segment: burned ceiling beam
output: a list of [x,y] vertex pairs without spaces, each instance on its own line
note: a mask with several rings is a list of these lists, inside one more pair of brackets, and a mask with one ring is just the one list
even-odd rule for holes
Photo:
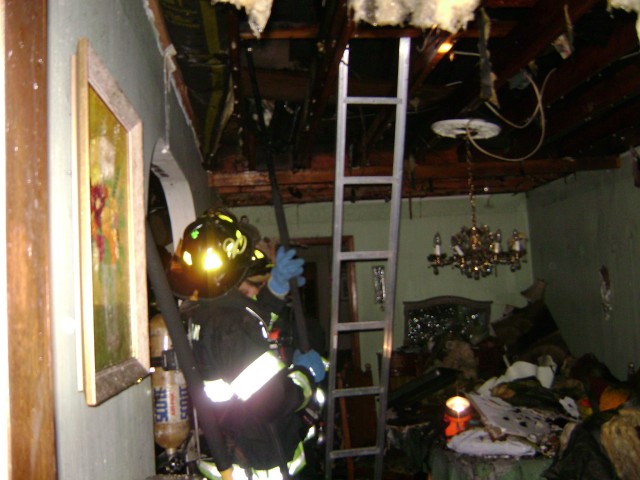
[[545,102],[549,104],[565,96],[582,83],[596,75],[604,69],[610,67],[611,63],[638,49],[638,39],[633,16],[615,11],[615,18],[612,22],[611,34],[606,43],[602,44],[595,43],[583,45],[568,58],[550,77],[544,95]]
[[[625,56],[638,49],[638,41],[634,22],[629,14],[617,14],[601,19],[608,25],[601,30],[612,32],[605,39],[604,32],[599,32],[599,42],[587,43],[583,42],[563,61],[559,54],[554,55],[561,64],[551,70],[539,72],[538,87],[541,94],[540,101],[545,113],[545,118],[538,117],[528,128],[515,129],[505,122],[501,122],[503,126],[501,135],[508,139],[509,147],[507,156],[516,157],[540,147],[540,155],[552,155],[564,136],[576,133],[592,122],[597,122],[610,111],[640,94],[640,69],[634,59],[624,60]],[[523,124],[531,119],[538,102],[531,87],[519,100],[505,104],[501,110],[501,115],[516,124]],[[563,150],[561,155],[584,154],[588,152]],[[584,137],[585,145],[593,139]],[[589,154],[604,154],[604,150]]]
[[[522,175],[539,175],[547,173],[560,176],[579,171],[619,168],[619,156],[603,156],[601,157],[575,159],[571,158],[545,159],[528,160],[520,162],[503,162],[499,161],[474,163],[473,168],[474,178],[493,177],[497,178]],[[270,181],[267,172],[247,171],[243,172],[209,172],[209,185],[223,192],[231,193],[238,189],[268,187]],[[282,187],[319,184],[333,184],[335,180],[335,172],[333,168],[328,168],[291,171],[278,171],[276,175],[279,183]],[[444,165],[416,165],[412,171],[414,178],[418,180],[455,178],[467,181],[468,173],[466,163]],[[361,167],[347,169],[346,176],[371,176],[384,175],[389,173],[391,166],[377,166],[375,167]]]
[[[315,40],[318,38],[319,30],[319,26],[316,24],[294,25],[276,25],[270,25],[270,28],[261,33],[260,40],[301,40],[308,39]],[[249,30],[240,31],[240,40],[256,40],[254,33]]]
[[[419,48],[414,45],[411,47],[409,85],[408,86],[407,101],[409,101],[415,93],[422,85],[430,73],[435,69],[438,64],[446,55],[449,49],[443,49],[439,48],[444,44],[453,42],[453,35],[447,32],[440,31],[427,38],[423,45]],[[369,125],[364,135],[364,139],[365,151],[370,151],[376,142],[384,133],[388,129],[395,114],[394,110],[387,108],[382,108]],[[389,91],[386,96],[395,96],[395,91]]]
[[[611,24],[611,34],[605,43],[597,43],[583,44],[559,65],[549,72],[543,72],[548,78],[540,79],[538,87],[543,88],[542,95],[543,105],[553,107],[554,103],[564,101],[575,90],[586,82],[588,83],[601,74],[604,69],[611,68],[612,64],[638,49],[638,39],[635,27],[635,20],[629,15],[616,12]],[[535,108],[535,98],[533,94],[504,106],[502,110],[505,116],[515,121],[522,119]]]
[[503,47],[491,52],[491,60],[496,77],[495,88],[499,89],[524,67],[537,57],[563,33],[567,31],[567,15],[572,23],[576,22],[584,15],[588,13],[596,6],[602,2],[598,0],[569,0],[563,3],[566,11],[558,7],[557,0],[539,0],[527,15],[527,21],[520,27],[504,38]]
[[[476,180],[477,194],[493,194],[526,192],[545,183],[583,171],[602,169],[620,168],[619,157],[615,156],[576,159],[530,160],[518,163],[496,162],[492,164],[481,163],[474,166],[474,176]],[[427,197],[436,197],[468,194],[467,165],[460,165],[432,167],[426,166],[416,167],[412,180],[405,179],[403,186],[403,198]],[[210,173],[210,185],[215,188],[218,195],[229,207],[245,205],[270,205],[272,201],[268,175],[264,173],[252,172],[226,173]],[[277,171],[278,182],[282,190],[283,203],[292,204],[333,201],[334,187],[334,171],[331,169],[306,171]],[[388,189],[382,187],[360,188],[354,192],[354,200],[385,200],[388,196]],[[352,175],[380,175],[389,170],[385,167],[363,167],[351,170]]]
[[566,135],[580,129],[590,122],[598,120],[623,103],[640,96],[640,64],[632,63],[621,69],[609,77],[600,77],[599,81],[588,84],[577,93],[566,98],[561,105],[552,106],[547,114],[547,128],[552,134],[547,137],[547,143],[552,144],[558,141]]
[[298,128],[297,143],[295,147],[296,157],[295,168],[303,168],[308,167],[317,129],[324,113],[329,97],[335,90],[337,83],[338,67],[344,52],[355,26],[349,9],[347,0],[336,0],[330,3],[334,8],[324,21],[328,22],[323,25],[317,45],[316,58],[311,70],[309,93],[303,108],[302,114]]
[[[495,76],[494,88],[498,90],[523,68],[533,61],[561,34],[567,30],[566,19],[562,8],[558,7],[556,0],[539,0],[527,15],[527,21],[504,38],[490,51],[492,65]],[[437,120],[464,117],[478,108],[484,101],[479,97],[480,89],[479,75],[464,78],[458,88],[456,93],[446,105],[433,115],[431,123]],[[570,19],[575,22],[599,3],[598,0],[568,0],[566,4]]]
[[560,154],[564,152],[578,152],[582,155],[591,155],[597,144],[605,145],[606,150],[620,153],[634,146],[629,140],[618,134],[630,125],[638,125],[640,121],[640,97],[634,100],[616,108],[599,118],[597,122],[590,122],[582,128],[560,140],[557,149]]
[[255,168],[255,155],[252,154],[254,139],[250,135],[250,131],[249,124],[246,113],[248,110],[246,103],[247,89],[241,80],[241,57],[242,53],[240,39],[240,32],[239,11],[227,8],[227,29],[229,52],[229,62],[232,84],[233,108],[233,116],[238,130],[237,135],[239,146],[239,150],[243,152],[243,156],[247,162],[247,168]]
[[[501,124],[500,135],[480,142],[489,154],[474,150],[473,159],[477,185],[493,193],[522,192],[582,170],[617,167],[614,157],[640,141],[640,68],[637,63],[638,41],[633,14],[617,9],[607,10],[605,0],[483,0],[480,7],[491,17],[490,32],[483,44],[492,68],[488,69],[496,75],[494,85],[500,105],[496,111],[516,125],[532,117],[536,104],[534,90],[527,84],[524,72],[531,74],[539,88],[544,84],[545,142],[536,150],[541,137],[541,119],[536,115],[526,129],[513,128],[489,110],[480,95],[479,37],[488,30],[473,22],[453,36],[455,47],[446,55],[437,52],[437,45],[450,34],[404,26],[353,25],[347,0],[277,0],[268,24],[259,39],[251,33],[242,10],[216,7],[221,48],[214,52],[209,45],[213,31],[203,31],[197,0],[176,3],[169,0],[150,0],[150,5],[167,24],[162,48],[176,46],[178,66],[185,83],[181,93],[192,100],[192,121],[204,151],[206,134],[214,138],[215,156],[204,156],[214,184],[230,202],[270,204],[271,200],[264,165],[265,149],[253,117],[256,112],[252,84],[255,80],[269,117],[269,139],[275,139],[278,175],[301,173],[284,179],[283,194],[285,203],[309,203],[332,200],[335,162],[336,102],[338,66],[346,44],[350,44],[349,96],[380,97],[395,96],[395,43],[399,37],[412,37],[412,46],[405,142],[407,155],[405,194],[415,197],[466,195],[467,174],[458,138],[435,137],[429,128],[437,120],[468,117],[487,119]],[[387,173],[391,164],[393,109],[357,106],[348,112],[350,166],[356,171]],[[215,107],[211,90],[214,78],[221,78],[211,65],[224,67],[227,76],[233,74],[234,101]],[[233,115],[216,134],[211,111],[225,107],[225,120],[234,106]],[[354,193],[356,199],[385,197],[380,192],[362,188]],[[243,55],[246,46],[252,46],[255,66],[253,78]],[[532,157],[521,163],[499,161],[492,157],[521,158],[531,153]],[[569,56],[556,42],[564,38],[574,47]],[[355,147],[363,149],[359,165]],[[212,128],[213,133],[199,132]]]

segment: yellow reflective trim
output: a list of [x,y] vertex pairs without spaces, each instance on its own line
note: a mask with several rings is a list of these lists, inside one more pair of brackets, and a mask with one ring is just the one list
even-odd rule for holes
[[325,405],[326,400],[326,396],[324,391],[321,387],[316,389],[316,394],[315,396],[316,400],[321,407]]
[[330,364],[329,360],[323,357],[321,357],[325,371],[328,371],[330,367]]
[[317,432],[316,433],[316,428],[313,424],[309,429],[303,441],[305,442],[315,437]]
[[[288,471],[290,476],[293,476],[299,473],[306,465],[306,458],[304,454],[304,448],[302,442],[299,442],[295,451],[292,460],[287,463]],[[283,478],[279,467],[274,467],[268,470],[254,470],[253,473],[252,479],[257,480],[277,480]]]
[[234,465],[221,473],[212,461],[198,460],[197,465],[199,472],[206,478],[212,480],[225,480],[230,478],[233,480],[249,480],[245,472],[241,467]]
[[198,341],[200,336],[201,325],[194,323],[192,323],[190,327],[190,339],[193,341]]
[[307,375],[303,373],[298,370],[294,370],[288,373],[288,377],[303,391],[303,395],[304,399],[302,405],[300,405],[296,411],[299,411],[306,407],[313,394],[313,388]]
[[231,382],[231,386],[235,394],[241,399],[245,401],[261,388],[279,372],[285,368],[285,364],[273,353],[268,350],[259,357],[246,368]]
[[233,396],[234,393],[232,387],[228,383],[221,379],[214,380],[204,381],[204,386],[205,392],[208,398],[212,401],[217,403],[229,401]]
[[226,238],[222,243],[222,248],[229,258],[234,259],[238,255],[242,254],[246,250],[248,243],[247,237],[238,230],[236,230],[236,238]]
[[289,475],[294,475],[300,472],[306,465],[306,458],[304,452],[304,447],[302,442],[300,442],[297,447],[292,460],[288,463],[289,471]]
[[[297,446],[292,459],[287,464],[289,475],[293,476],[299,473],[306,465],[306,459],[304,453],[304,448],[301,441]],[[209,461],[199,460],[197,464],[199,470],[202,475],[211,480],[224,480],[214,463]],[[267,470],[253,470],[251,478],[254,480],[277,480],[283,478],[279,467],[274,467]],[[239,465],[232,465],[232,480],[249,480],[244,470]]]

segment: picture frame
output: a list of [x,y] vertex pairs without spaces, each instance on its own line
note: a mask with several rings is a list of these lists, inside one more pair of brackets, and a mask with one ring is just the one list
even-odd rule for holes
[[85,38],[78,40],[77,50],[73,63],[73,119],[76,145],[77,215],[78,224],[80,313],[83,387],[87,404],[95,407],[150,375],[146,270],[142,122],[113,77]]

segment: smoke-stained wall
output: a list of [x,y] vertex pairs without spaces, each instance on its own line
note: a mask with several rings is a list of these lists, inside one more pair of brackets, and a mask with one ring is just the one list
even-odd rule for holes
[[[539,188],[529,194],[528,203],[530,229],[535,252],[533,267],[535,277],[547,281],[545,299],[574,357],[592,353],[607,365],[620,380],[626,379],[628,362],[640,363],[640,297],[637,292],[640,279],[640,188],[634,185],[631,156],[624,155],[620,169],[601,172],[582,172]],[[609,286],[604,280],[608,274]]]

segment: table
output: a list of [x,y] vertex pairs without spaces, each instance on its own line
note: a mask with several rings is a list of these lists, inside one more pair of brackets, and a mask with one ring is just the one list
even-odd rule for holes
[[490,458],[458,454],[442,446],[433,446],[430,450],[427,462],[432,480],[536,480],[543,479],[542,474],[551,466],[553,459],[541,456],[529,458]]

